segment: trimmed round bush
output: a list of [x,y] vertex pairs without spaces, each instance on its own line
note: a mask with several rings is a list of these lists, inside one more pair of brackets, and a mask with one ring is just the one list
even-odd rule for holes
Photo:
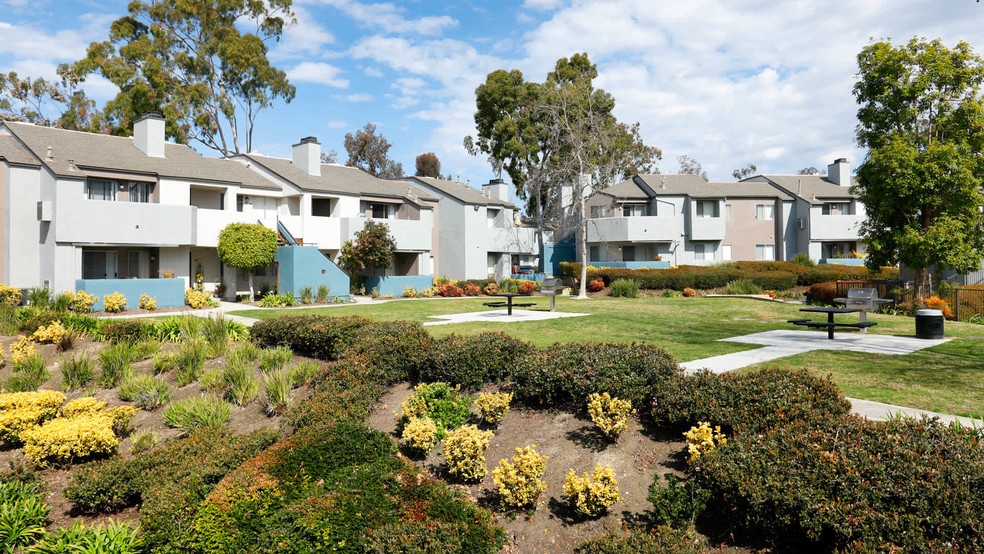
[[446,382],[459,385],[470,390],[477,390],[486,382],[499,382],[508,379],[519,360],[536,349],[532,344],[500,332],[483,332],[476,335],[466,336],[451,334],[441,339],[435,340],[426,361],[422,364],[416,377],[419,381],[430,382]]

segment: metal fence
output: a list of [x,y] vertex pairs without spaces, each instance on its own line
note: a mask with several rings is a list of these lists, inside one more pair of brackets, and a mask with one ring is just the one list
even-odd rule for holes
[[[955,319],[959,321],[984,314],[984,289],[959,287],[946,291],[937,291],[933,294],[946,302]],[[856,281],[837,281],[837,297],[845,297],[850,288],[876,288],[879,298],[885,298],[893,300],[896,305],[913,300],[916,291],[901,280],[858,280]]]

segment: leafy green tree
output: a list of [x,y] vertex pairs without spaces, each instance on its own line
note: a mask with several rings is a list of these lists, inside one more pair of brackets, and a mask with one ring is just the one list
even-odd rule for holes
[[876,42],[864,48],[858,56],[859,77],[853,91],[860,106],[858,113],[857,143],[868,148],[868,154],[857,170],[857,184],[853,189],[867,208],[867,218],[861,229],[869,253],[866,263],[871,267],[901,263],[915,270],[917,295],[925,295],[929,266],[964,272],[979,268],[984,255],[984,195],[982,191],[984,171],[984,108],[980,88],[984,78],[984,62],[965,41],[949,49],[938,40],[913,39],[897,47],[888,42]]
[[234,223],[228,225],[220,232],[217,250],[220,261],[227,266],[242,270],[248,277],[250,293],[250,298],[254,298],[253,274],[259,269],[267,266],[273,261],[277,251],[277,235],[275,231],[259,224]]
[[23,121],[41,126],[83,131],[98,131],[101,124],[101,113],[95,109],[95,103],[86,96],[84,90],[70,85],[67,81],[57,82],[41,78],[19,77],[14,71],[5,75],[0,73],[0,120]]
[[437,179],[441,179],[441,165],[439,159],[433,152],[429,152],[417,156],[416,161],[416,176],[431,177]]
[[798,171],[798,175],[819,175],[822,173],[817,168],[813,166],[809,166]]
[[357,130],[355,134],[347,133],[344,142],[345,148],[349,156],[346,165],[359,168],[378,178],[389,179],[395,179],[403,176],[403,169],[401,164],[388,158],[387,153],[391,145],[382,134],[376,135],[376,125],[368,123],[361,129]]
[[392,263],[396,252],[396,243],[394,238],[389,232],[388,226],[384,223],[367,220],[362,230],[356,232],[354,241],[347,241],[341,252],[339,265],[353,277],[360,270],[371,272],[389,267]]
[[677,158],[679,166],[678,173],[685,175],[699,175],[703,180],[708,181],[708,175],[699,161],[687,155],[682,155]]
[[[251,150],[253,130],[258,114],[279,98],[289,103],[295,93],[284,72],[272,66],[267,57],[267,41],[280,39],[285,24],[293,20],[290,0],[166,0],[143,2],[136,0],[128,5],[129,14],[111,23],[109,40],[90,44],[85,58],[58,70],[73,85],[93,74],[101,75],[121,89],[116,97],[106,104],[104,111],[109,130],[114,134],[128,135],[136,118],[151,110],[160,111],[165,117],[167,135],[180,142],[195,140],[225,155]],[[240,32],[251,25],[253,32]]]

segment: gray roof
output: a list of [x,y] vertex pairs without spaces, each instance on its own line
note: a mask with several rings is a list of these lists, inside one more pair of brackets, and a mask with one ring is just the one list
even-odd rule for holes
[[697,175],[675,175],[648,174],[635,176],[600,192],[622,200],[646,200],[653,196],[674,195],[685,195],[694,198],[777,198],[781,200],[792,200],[792,197],[768,183],[760,182],[717,183],[707,182]]
[[428,177],[415,177],[404,177],[403,181],[418,181],[437,190],[446,195],[456,199],[468,205],[493,206],[501,206],[516,209],[515,205],[509,202],[487,196],[482,191],[463,183]]
[[247,188],[276,190],[280,188],[235,161],[204,157],[188,146],[169,143],[165,144],[165,158],[149,157],[135,146],[132,138],[41,127],[28,124],[4,122],[12,134],[18,139],[47,167],[59,177],[84,178],[86,169],[100,169],[198,181],[237,184]]
[[[822,199],[844,199],[857,198],[857,195],[851,194],[849,186],[840,186],[829,180],[826,176],[812,175],[761,175],[749,179],[763,178],[790,194],[813,204],[822,203]],[[851,176],[851,185],[857,184],[856,178]]]
[[247,159],[264,167],[304,191],[408,199],[412,201],[436,201],[438,199],[416,188],[412,194],[408,194],[408,186],[401,182],[378,179],[360,169],[336,164],[321,164],[321,176],[314,176],[296,166],[288,159],[265,156],[251,153],[243,156]]
[[14,136],[0,135],[0,158],[11,164],[18,165],[25,165],[35,167],[39,167],[41,163],[25,149],[21,145]]

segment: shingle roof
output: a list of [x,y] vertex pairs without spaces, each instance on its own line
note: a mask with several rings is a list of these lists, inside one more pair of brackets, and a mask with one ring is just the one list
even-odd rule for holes
[[447,180],[427,177],[405,177],[403,181],[419,181],[439,191],[468,205],[492,206],[501,206],[516,209],[515,205],[509,202],[494,198],[488,196],[481,191],[466,184]]
[[[814,204],[823,199],[837,199],[856,198],[857,196],[850,193],[850,187],[837,185],[824,176],[812,175],[764,175],[757,177],[766,179],[790,194]],[[851,180],[852,185],[857,183],[856,178],[852,175]]]
[[639,175],[601,191],[618,199],[631,200],[639,199],[644,200],[650,198],[650,194],[645,188],[649,188],[655,196],[666,195],[685,195],[695,198],[777,198],[783,200],[792,200],[792,197],[767,183],[761,182],[711,183],[696,175],[671,175],[648,174]]
[[6,127],[57,176],[73,178],[85,178],[85,169],[102,169],[200,181],[238,184],[246,188],[279,190],[279,187],[234,161],[204,157],[188,146],[169,143],[165,145],[165,158],[149,157],[135,146],[131,137],[122,137],[41,127],[28,124],[5,122]]
[[437,201],[434,197],[417,189],[408,195],[408,187],[399,182],[379,179],[357,168],[333,164],[321,164],[321,176],[314,176],[299,168],[289,159],[264,156],[250,153],[244,157],[262,166],[305,191],[398,198],[414,200]]
[[39,167],[40,163],[25,149],[20,144],[15,137],[7,135],[0,135],[0,158],[11,164],[32,166],[33,167]]

